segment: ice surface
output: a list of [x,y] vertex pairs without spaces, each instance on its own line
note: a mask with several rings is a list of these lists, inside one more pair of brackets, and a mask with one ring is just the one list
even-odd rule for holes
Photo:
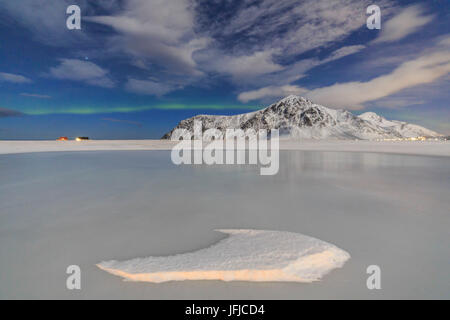
[[249,230],[239,230],[216,230],[229,235],[227,238],[208,248],[189,253],[165,257],[157,257],[139,258],[122,262],[114,261],[109,261],[98,264],[99,268],[128,280],[160,283],[168,281],[197,280],[250,281],[275,281],[308,282],[317,281],[333,269],[342,267],[346,261],[350,258],[349,254],[333,245],[317,239],[296,233],[275,231]]
[[[447,280],[450,266],[449,226],[450,222],[450,162],[448,157],[413,156],[375,153],[383,145],[395,151],[397,143],[365,143],[356,142],[307,144],[308,148],[364,148],[367,152],[280,151],[280,172],[275,176],[260,176],[258,166],[176,166],[171,163],[169,151],[114,151],[39,153],[0,155],[0,299],[304,299],[450,299],[450,284]],[[227,237],[213,230],[218,228],[237,229],[280,230],[314,236],[348,251],[352,256],[341,269],[333,270],[320,281],[309,284],[296,282],[176,281],[162,283],[126,282],[98,268],[96,263],[113,259],[124,261],[139,257],[175,255],[209,247]],[[368,290],[366,268],[374,264],[380,266],[382,273],[382,290]],[[66,290],[66,268],[77,264],[81,269],[81,290]],[[426,150],[429,145],[436,149],[448,150],[448,144],[406,143],[412,150]]]

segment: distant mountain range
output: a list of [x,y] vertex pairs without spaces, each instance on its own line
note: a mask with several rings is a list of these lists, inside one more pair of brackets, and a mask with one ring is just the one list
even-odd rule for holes
[[226,129],[252,129],[256,131],[261,130],[279,129],[280,136],[303,139],[324,139],[365,140],[428,137],[442,137],[439,133],[433,131],[420,126],[404,122],[386,119],[372,112],[367,112],[357,116],[345,110],[337,110],[316,104],[302,97],[291,95],[264,109],[254,112],[231,116],[199,115],[182,121],[172,130],[161,138],[170,140],[175,129],[186,129],[193,132],[194,121],[201,121],[203,125],[203,131],[212,128],[218,129],[224,133]]

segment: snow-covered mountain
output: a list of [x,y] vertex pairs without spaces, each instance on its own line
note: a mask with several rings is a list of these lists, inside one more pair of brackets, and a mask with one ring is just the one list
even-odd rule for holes
[[372,112],[368,112],[357,116],[345,110],[335,110],[314,103],[302,97],[291,95],[259,111],[231,116],[199,115],[182,121],[172,130],[161,138],[170,140],[175,129],[186,129],[193,133],[194,121],[202,121],[203,131],[212,128],[216,128],[224,133],[226,129],[252,129],[256,131],[261,130],[279,129],[281,136],[293,138],[318,139],[360,139],[364,140],[383,139],[408,138],[425,136],[430,137],[437,137],[442,135],[420,126],[398,121],[390,121]]
[[399,134],[404,138],[419,137],[437,137],[441,135],[433,131],[417,125],[411,124],[405,122],[393,120],[388,120],[380,116],[373,112],[367,112],[358,116],[359,118],[371,123],[388,131],[393,133],[394,135]]

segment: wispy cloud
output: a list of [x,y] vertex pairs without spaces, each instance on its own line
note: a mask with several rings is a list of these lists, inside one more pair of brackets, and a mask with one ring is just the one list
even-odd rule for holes
[[258,77],[258,76],[275,72],[281,71],[286,68],[278,64],[273,61],[273,55],[275,50],[260,51],[247,55],[233,56],[223,55],[223,53],[214,50],[209,53],[209,59],[201,62],[206,63],[205,67],[212,71],[218,72],[232,76],[236,82],[243,82],[244,79]]
[[371,107],[382,108],[398,109],[400,108],[426,104],[425,103],[427,102],[423,99],[418,99],[414,96],[410,97],[404,96],[397,97],[399,96],[388,96],[383,98],[376,100],[372,103],[371,102]]
[[[448,47],[446,39],[444,39],[430,52],[422,54],[415,58],[402,63],[389,73],[378,76],[368,81],[355,81],[335,84],[310,90],[296,85],[274,86],[266,87],[251,91],[244,92],[238,95],[238,99],[243,102],[247,102],[253,100],[258,100],[269,97],[281,97],[290,94],[296,94],[303,95],[318,103],[337,108],[356,109],[356,110],[364,108],[365,103],[388,97],[401,91],[410,88],[420,85],[432,83],[450,73],[450,47]],[[386,107],[400,107],[414,104],[410,100],[400,99],[395,100],[385,100]]]
[[356,53],[366,48],[364,45],[354,45],[352,46],[346,46],[336,50],[327,57],[321,60],[314,58],[301,60],[288,68],[282,70],[265,76],[263,81],[258,79],[258,82],[262,84],[269,83],[277,83],[282,85],[270,85],[258,89],[241,92],[238,96],[238,100],[245,103],[251,101],[272,99],[284,97],[291,94],[298,95],[305,94],[308,90],[299,86],[291,84],[290,83],[303,77],[305,72],[320,65],[331,62]]
[[354,45],[350,46],[345,46],[331,53],[330,56],[325,59],[321,61],[321,64],[329,62],[340,59],[347,56],[357,53],[366,48],[366,46],[364,45]]
[[423,55],[415,59],[403,63],[388,74],[377,77],[365,82],[357,81],[337,84],[312,90],[305,95],[311,99],[320,103],[331,106],[350,109],[361,109],[366,102],[377,100],[398,92],[402,90],[422,84],[430,83],[449,73],[450,73],[450,51],[445,50]]
[[66,10],[68,6],[76,4],[82,9],[82,17],[94,12],[97,9],[107,10],[112,12],[119,9],[121,1],[99,0],[94,1],[86,0],[21,0],[19,1],[0,1],[0,11],[5,12],[13,18],[12,23],[28,29],[33,39],[48,46],[59,47],[70,47],[87,45],[92,46],[98,44],[98,37],[96,40],[88,34],[83,26],[84,19],[82,19],[82,29],[74,31],[66,29],[66,20],[68,16]]
[[[378,76],[369,81],[355,81],[335,84],[310,90],[294,84],[293,81],[281,83],[280,85],[269,85],[240,93],[237,98],[243,102],[265,99],[269,97],[278,98],[284,96],[288,93],[305,95],[316,102],[339,108],[356,109],[363,109],[365,103],[383,99],[404,90],[418,85],[431,83],[438,80],[443,76],[449,73],[449,58],[450,50],[448,36],[433,44],[421,54],[416,52],[398,52],[393,56],[384,56],[380,59],[370,60],[363,68],[366,72],[370,65],[382,62],[385,68],[389,63],[393,71]],[[373,41],[366,45],[355,45],[343,47],[333,52],[327,57],[321,60],[316,59],[309,62],[309,68],[303,69],[304,73],[316,66],[333,61],[371,47],[372,44],[398,41],[417,31],[434,19],[434,15],[426,15],[424,7],[420,5],[413,5],[400,10],[389,20],[383,24],[381,34]],[[393,108],[412,105],[411,101],[401,100],[391,100],[385,99],[386,104]]]
[[49,95],[40,94],[24,93],[19,94],[22,96],[35,98],[44,99],[50,99],[53,98]]
[[308,90],[304,88],[294,85],[287,85],[283,86],[270,86],[251,91],[243,92],[238,95],[238,100],[245,103],[251,101],[264,99],[269,98],[277,98],[284,97],[290,95],[302,95],[308,92]]
[[98,86],[106,88],[111,88],[115,86],[114,82],[110,79],[108,70],[104,69],[97,65],[91,62],[73,59],[61,59],[59,65],[55,67],[50,68],[49,76],[56,79],[76,81],[84,82],[91,85]]
[[24,76],[15,74],[7,73],[0,72],[0,81],[3,81],[13,83],[22,84],[27,83],[31,83],[32,81],[32,80]]
[[[331,3],[327,0],[284,0],[263,0],[259,1],[243,0],[238,3],[209,2],[203,3],[192,0],[167,1],[161,0],[126,0],[120,13],[109,15],[85,17],[83,20],[109,26],[117,32],[111,37],[109,44],[112,50],[130,55],[134,65],[150,70],[154,79],[146,86],[150,89],[140,88],[145,85],[142,81],[126,85],[128,90],[130,86],[133,92],[156,94],[170,90],[161,83],[171,82],[173,76],[177,77],[182,76],[181,86],[203,79],[220,76],[229,77],[236,85],[252,87],[273,85],[277,81],[282,80],[285,85],[302,77],[302,72],[312,60],[298,61],[291,58],[307,51],[328,46],[340,41],[365,25],[365,9],[370,2],[369,0],[352,1],[348,0],[338,0]],[[328,61],[362,50],[362,45],[344,47],[334,56],[330,56]],[[377,4],[384,8],[392,7],[389,1],[381,0]],[[222,6],[228,6],[229,10],[222,10]],[[314,59],[314,63],[326,63],[318,61]]]
[[111,39],[111,44],[116,51],[121,51],[138,58],[160,66],[172,73],[194,75],[201,74],[192,56],[194,51],[202,49],[207,45],[209,38],[197,35],[194,31],[195,21],[195,12],[191,0],[168,1],[164,0],[129,0],[125,2],[124,9],[120,14],[112,16],[100,16],[86,17],[84,20],[110,26],[119,33]]
[[[80,40],[81,38],[85,39],[85,35],[81,32],[73,33],[70,34],[65,26],[66,14],[65,16],[66,8],[74,2],[70,0],[51,0],[45,1],[25,0],[19,1],[0,1],[0,10],[5,11],[15,18],[15,23],[28,28],[34,39],[47,45],[56,46],[69,45],[75,38]],[[82,0],[78,4],[83,6],[86,2]]]
[[0,118],[10,117],[23,116],[24,114],[22,112],[5,108],[0,108]]
[[432,15],[426,15],[424,7],[420,5],[412,5],[402,10],[396,15],[392,18],[386,22],[382,24],[381,32],[380,36],[373,41],[373,43],[377,43],[390,42],[397,41],[406,37],[416,32],[420,28],[429,23],[433,20],[434,16]]
[[[387,97],[406,88],[435,81],[447,72],[446,51],[424,53],[420,57],[414,51],[407,57],[389,57],[395,60],[387,71],[383,69],[383,74],[372,75],[372,80],[344,82],[308,90],[299,84],[315,67],[378,47],[378,43],[391,46],[429,24],[435,16],[426,13],[426,5],[413,5],[400,10],[397,2],[386,0],[376,1],[382,9],[382,17],[392,17],[382,24],[380,35],[373,41],[350,45],[348,40],[365,28],[367,5],[372,4],[372,0],[282,0],[201,1],[197,0],[151,0],[95,1],[79,0],[83,15],[81,31],[67,33],[65,26],[65,9],[71,0],[48,0],[36,5],[35,0],[23,0],[18,4],[4,0],[0,5],[17,23],[29,28],[35,39],[49,45],[65,46],[69,42],[95,39],[105,45],[101,52],[122,59],[141,71],[124,75],[125,81],[123,88],[129,92],[160,97],[195,84],[205,87],[217,79],[231,82],[240,102],[257,101],[293,94],[303,94],[337,107],[360,108],[367,102]],[[55,79],[76,81],[105,88],[117,86],[108,70],[90,61],[66,58],[48,71],[47,75]],[[32,82],[24,76],[0,73],[0,80],[18,83]],[[102,25],[106,37],[89,34],[85,26],[91,24]],[[44,95],[24,93],[27,97],[48,98]],[[84,112],[92,112],[91,108],[83,108]]]
[[[322,0],[307,0],[303,1],[289,0],[284,1],[274,0],[265,0],[259,1],[243,0],[239,10],[223,25],[218,23],[214,32],[215,37],[234,37],[238,34],[242,40],[235,44],[236,47],[247,50],[257,48],[278,48],[286,55],[296,55],[310,50],[328,45],[340,40],[365,25],[366,18],[365,9],[371,2],[364,0],[359,1],[339,0],[334,1]],[[388,9],[391,5],[388,1],[378,1],[378,6]]]
[[173,85],[165,83],[156,82],[151,80],[142,80],[129,78],[125,86],[128,91],[140,94],[157,96],[159,97],[177,89],[177,87]]

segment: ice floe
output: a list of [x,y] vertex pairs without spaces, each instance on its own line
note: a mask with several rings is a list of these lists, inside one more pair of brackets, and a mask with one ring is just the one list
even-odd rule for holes
[[210,247],[193,252],[164,257],[156,257],[138,258],[126,261],[106,261],[96,265],[101,269],[128,280],[160,283],[168,281],[197,280],[254,281],[272,281],[311,282],[319,280],[333,269],[342,267],[350,257],[349,253],[329,243],[311,237],[296,233],[275,231],[249,230],[216,230],[229,236]]

